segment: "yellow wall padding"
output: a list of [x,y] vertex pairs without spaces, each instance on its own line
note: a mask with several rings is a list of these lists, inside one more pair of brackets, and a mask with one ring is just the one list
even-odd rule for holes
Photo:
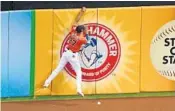
[[53,26],[53,10],[36,10],[36,31],[35,29],[36,34],[35,38],[36,44],[35,55],[36,53],[35,62],[35,95],[48,95],[51,93],[47,90],[40,90],[42,87],[44,83],[44,82],[47,78],[51,72],[52,66],[52,48]]
[[[153,66],[150,55],[150,48],[152,40],[157,31],[165,24],[173,20],[175,20],[175,7],[169,7],[165,6],[167,7],[143,7],[142,10],[142,31],[141,42],[142,46],[141,53],[141,91],[174,91],[175,89],[175,82],[172,81],[167,79],[159,74]],[[159,50],[165,50],[163,49],[156,49]],[[167,55],[169,54],[164,54]],[[160,54],[159,56],[161,56]]]
[[140,75],[139,71],[140,67],[140,38],[141,18],[141,8],[101,8],[99,9],[98,10],[98,20],[99,24],[102,24],[113,31],[116,35],[116,38],[118,38],[120,44],[121,52],[121,56],[117,66],[114,70],[109,76],[104,79],[100,81],[97,81],[96,85],[97,91],[98,94],[117,93],[126,93],[139,92],[139,79]]

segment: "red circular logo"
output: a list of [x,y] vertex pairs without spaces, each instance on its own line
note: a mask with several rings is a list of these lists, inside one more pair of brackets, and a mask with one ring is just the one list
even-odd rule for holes
[[[96,81],[103,79],[113,72],[113,71],[116,67],[118,64],[120,59],[121,51],[120,43],[117,37],[114,32],[107,27],[101,24],[94,23],[91,23],[87,24],[83,24],[88,27],[89,35],[89,42],[84,46],[83,50],[79,52],[80,61],[82,69],[82,80],[87,82],[91,82]],[[72,67],[68,62],[65,67],[65,69],[72,77],[76,78],[76,74]],[[61,56],[66,47],[66,46],[68,43],[68,39],[70,36],[70,34],[68,34],[64,40],[62,45],[61,52]]]

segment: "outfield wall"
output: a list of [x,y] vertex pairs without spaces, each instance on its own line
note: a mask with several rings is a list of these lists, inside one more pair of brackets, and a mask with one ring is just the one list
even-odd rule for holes
[[[84,54],[80,53],[83,76],[83,92],[86,94],[106,94],[129,93],[149,92],[168,91],[175,91],[175,62],[174,49],[175,45],[173,41],[175,37],[175,24],[173,20],[175,20],[175,6],[161,6],[157,7],[140,7],[104,8],[88,8],[85,14],[80,21],[80,24],[86,24],[89,29],[90,37],[95,39],[98,44],[94,47],[90,47],[84,50]],[[51,92],[43,93],[42,91],[38,92],[42,87],[45,80],[50,74],[52,70],[56,67],[59,62],[62,53],[64,49],[71,25],[79,11],[79,9],[50,9],[46,10],[9,11],[1,12],[1,39],[2,43],[1,58],[2,67],[1,93],[1,97],[17,97],[47,95],[76,95],[75,73],[68,63],[65,69],[56,77],[49,88]],[[85,54],[91,58],[94,50],[96,55],[103,55],[94,64],[85,57]]]

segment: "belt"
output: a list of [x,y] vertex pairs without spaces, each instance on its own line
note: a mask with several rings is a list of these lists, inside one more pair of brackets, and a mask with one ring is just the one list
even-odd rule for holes
[[73,51],[68,48],[66,48],[72,52],[73,53],[77,53]]

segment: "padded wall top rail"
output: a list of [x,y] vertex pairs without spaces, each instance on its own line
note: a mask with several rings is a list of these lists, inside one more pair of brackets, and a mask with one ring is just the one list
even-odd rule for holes
[[2,1],[1,4],[1,10],[5,11],[6,10],[19,10],[36,9],[53,9],[51,8],[58,9],[62,9],[75,8],[79,8],[83,6],[85,6],[89,8],[97,8],[118,7],[125,7],[142,6],[151,6],[168,5],[175,5],[175,2],[171,1],[125,1],[102,1],[104,2],[98,1],[78,1],[74,2],[68,1],[70,2],[64,1],[45,1],[39,2],[41,1],[35,2],[29,1],[21,2],[17,1],[19,2],[14,1],[12,2]]

